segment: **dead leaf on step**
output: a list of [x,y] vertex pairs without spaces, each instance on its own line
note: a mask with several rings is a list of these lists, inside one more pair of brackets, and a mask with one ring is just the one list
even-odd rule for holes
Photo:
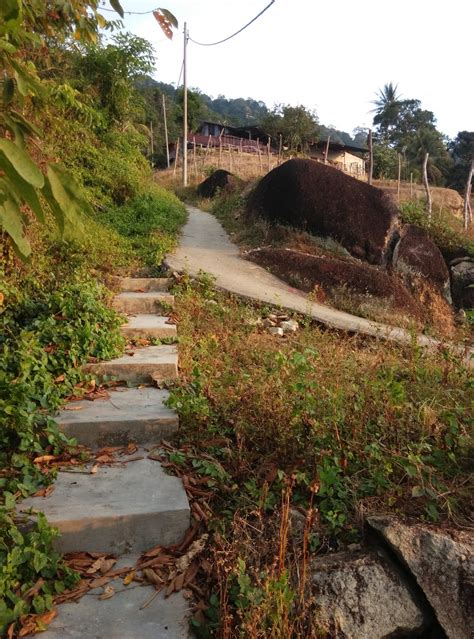
[[105,559],[102,563],[99,569],[101,573],[102,574],[106,574],[115,564],[116,563],[116,559],[110,558],[112,559]]
[[25,599],[36,596],[45,582],[46,581],[42,578],[41,578],[37,580],[37,581],[22,597]]
[[94,464],[91,468],[90,470],[90,474],[96,474],[98,470],[99,466],[98,464]]
[[123,584],[126,586],[127,586],[134,580],[136,573],[136,571],[134,570],[127,574],[123,580]]
[[100,587],[102,587],[109,583],[112,577],[108,576],[104,576],[99,578],[92,580],[89,584],[90,589],[94,589]]
[[143,577],[144,576],[148,582],[154,585],[162,585],[163,583],[163,579],[151,568],[146,568],[142,570]]
[[42,456],[37,457],[32,461],[36,464],[43,464],[48,463],[52,461],[59,460],[60,458],[59,456],[51,455],[44,455]]
[[86,572],[88,574],[93,574],[100,571],[102,575],[106,573],[116,564],[116,559],[112,558],[108,558],[104,556],[97,558]]
[[83,406],[65,406],[63,410],[72,411],[78,411],[83,409]]
[[149,558],[158,556],[162,552],[163,548],[163,546],[162,545],[158,545],[156,546],[145,553],[144,556]]
[[36,497],[46,497],[51,494],[54,490],[54,484],[52,484],[48,486],[39,490],[31,496]]
[[110,585],[105,587],[103,593],[97,598],[100,600],[105,600],[110,598],[114,596],[115,592],[115,590],[113,586]]

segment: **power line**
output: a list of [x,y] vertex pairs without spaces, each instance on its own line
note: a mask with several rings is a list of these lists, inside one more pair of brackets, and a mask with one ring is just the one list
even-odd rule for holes
[[271,0],[271,2],[258,14],[249,22],[237,31],[231,35],[219,41],[210,43],[204,43],[196,41],[189,36],[189,40],[195,44],[201,46],[215,46],[223,43],[233,38],[239,34],[247,28],[254,22],[274,4],[275,0]]

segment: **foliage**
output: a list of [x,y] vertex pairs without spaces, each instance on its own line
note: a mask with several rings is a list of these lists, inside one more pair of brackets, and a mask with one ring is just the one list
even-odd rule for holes
[[450,142],[449,149],[453,159],[453,165],[449,175],[449,186],[456,189],[464,194],[464,191],[471,163],[474,158],[474,131],[460,131],[457,135],[455,139]]
[[[422,109],[420,100],[414,99],[402,99],[397,92],[397,86],[392,83],[388,83],[379,91],[374,110],[375,140],[382,149],[387,148],[395,151],[403,156],[404,170],[405,174],[411,172],[418,178],[421,174],[421,168],[426,153],[430,153],[427,167],[429,180],[437,184],[442,184],[451,167],[451,159],[448,153],[445,138],[436,128],[436,120],[433,112]],[[384,172],[378,173],[376,166],[375,175],[387,175],[388,166],[384,166]],[[390,177],[397,177],[392,168]]]
[[311,142],[318,140],[318,119],[315,111],[308,109],[302,105],[294,106],[280,104],[274,106],[273,110],[262,120],[261,125],[272,136],[275,141],[281,133],[283,140],[283,144],[291,150],[303,150]]
[[110,208],[100,215],[100,220],[106,225],[111,227],[128,240],[131,250],[142,259],[145,264],[156,267],[160,265],[165,255],[172,249],[179,230],[186,217],[185,209],[181,202],[171,193],[158,187],[154,187],[153,191],[132,200],[123,206]]
[[429,220],[423,202],[417,201],[413,201],[400,204],[400,209],[403,222],[408,223],[415,224],[425,229],[429,235],[447,259],[451,256],[455,256],[460,250],[464,253],[474,257],[474,241],[461,232],[461,230],[457,231],[452,227],[452,220],[447,220],[440,216],[436,216]]
[[378,353],[364,350],[352,339],[343,340],[310,326],[294,337],[277,342],[254,325],[255,311],[244,304],[213,293],[217,305],[208,305],[209,285],[199,285],[202,294],[184,288],[176,310],[180,319],[183,379],[172,393],[172,403],[181,415],[183,434],[195,442],[208,436],[229,438],[239,444],[224,466],[239,490],[225,496],[226,507],[255,507],[254,490],[241,482],[253,478],[262,489],[271,464],[288,475],[299,474],[294,497],[304,505],[311,496],[309,486],[318,485],[315,501],[319,512],[320,534],[348,533],[355,524],[358,505],[375,498],[386,507],[399,508],[402,503],[414,513],[428,518],[433,508],[447,516],[456,506],[456,499],[448,487],[464,476],[469,452],[469,398],[473,390],[469,373],[452,356],[422,357],[416,348],[405,354],[392,347]]

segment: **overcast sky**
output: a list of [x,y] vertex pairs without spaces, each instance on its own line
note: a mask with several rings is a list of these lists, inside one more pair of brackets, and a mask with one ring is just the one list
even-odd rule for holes
[[[357,126],[369,126],[372,118],[370,112],[376,91],[390,81],[396,83],[403,98],[420,98],[423,107],[434,112],[440,130],[452,138],[461,130],[474,130],[474,99],[473,76],[474,46],[474,0],[398,0],[394,3],[375,0],[276,0],[269,10],[240,35],[226,43],[213,47],[188,46],[188,84],[215,98],[221,93],[229,98],[248,97],[264,101],[270,108],[274,103],[301,104],[317,111],[321,123],[351,132]],[[147,39],[154,45],[157,55],[156,80],[177,84],[182,61],[183,23],[187,21],[190,37],[200,42],[212,42],[228,36],[246,23],[268,4],[269,0],[158,0],[179,20],[179,29],[171,42],[164,37],[152,15],[125,15],[125,29]],[[156,0],[122,0],[123,9],[131,11],[147,11],[156,7]]]

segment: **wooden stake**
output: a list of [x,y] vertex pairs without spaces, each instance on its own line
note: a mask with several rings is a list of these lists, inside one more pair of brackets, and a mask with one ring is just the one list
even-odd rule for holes
[[414,173],[410,172],[410,200],[414,199],[413,198],[413,174]]
[[328,158],[329,147],[330,141],[330,135],[328,135],[324,155],[324,164],[327,164]]
[[472,223],[472,213],[470,201],[472,188],[472,180],[474,169],[474,159],[472,159],[468,176],[465,189],[464,200],[463,214],[464,230],[467,230],[469,223]]
[[164,126],[165,140],[166,154],[167,162],[167,166],[168,170],[170,167],[169,146],[168,137],[167,120],[166,109],[165,96],[166,95],[162,94],[163,116]]
[[400,202],[400,197],[401,177],[401,155],[402,154],[398,153],[398,170],[397,189],[397,198],[399,204]]
[[369,129],[368,138],[368,142],[367,140],[368,145],[369,155],[369,161],[368,180],[368,184],[372,186],[373,180],[373,144],[372,131],[373,130]]
[[173,170],[173,177],[175,177],[177,165],[178,164],[179,150],[180,139],[178,138],[177,142],[176,143],[175,154],[175,158]]
[[260,173],[263,173],[263,168],[261,154],[260,147],[259,138],[257,138],[257,148],[259,161],[260,169]]
[[267,146],[268,154],[268,170],[270,173],[271,169],[271,153],[270,148],[271,142],[271,138],[269,137]]
[[425,187],[427,198],[427,207],[428,217],[431,221],[432,213],[432,201],[430,189],[428,179],[427,170],[427,166],[429,157],[429,153],[426,153],[423,164],[423,183]]
[[193,160],[195,177],[197,178],[198,172],[197,168],[196,153],[196,139],[194,135],[193,138]]
[[231,145],[229,142],[228,146],[229,154],[229,170],[232,174],[233,167],[232,164],[232,152]]

